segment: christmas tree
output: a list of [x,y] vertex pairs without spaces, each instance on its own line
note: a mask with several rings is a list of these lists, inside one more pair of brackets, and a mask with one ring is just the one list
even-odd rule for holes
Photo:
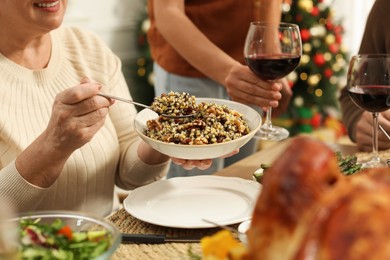
[[338,101],[338,95],[339,91],[346,83],[345,77],[347,65],[347,54],[345,49],[342,44],[342,37],[344,30],[340,21],[336,21],[331,7],[333,3],[322,0],[292,0],[284,3],[283,8],[282,21],[292,23],[298,24],[300,28],[303,48],[302,56],[300,64],[296,70],[287,77],[293,92],[293,97],[287,113],[274,121],[275,124],[287,127],[292,135],[304,132],[312,132],[315,128],[322,127],[328,127],[332,128],[340,134],[343,132],[343,127],[339,121],[340,115]]

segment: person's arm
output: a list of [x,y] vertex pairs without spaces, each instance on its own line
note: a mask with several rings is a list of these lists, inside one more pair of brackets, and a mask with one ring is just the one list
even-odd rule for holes
[[[185,0],[154,0],[154,13],[156,21],[156,25],[158,29],[164,37],[175,49],[179,54],[195,67],[203,73],[219,83],[224,84],[228,73],[231,67],[237,64],[237,62],[208,39],[192,22],[186,15],[184,11],[185,5]],[[272,22],[280,22],[281,16],[281,0],[272,1],[266,0],[260,0],[258,10],[260,20]]]
[[91,140],[91,139],[104,123],[108,108],[113,102],[96,95],[99,91],[99,85],[95,83],[85,83],[85,80],[82,84],[68,89],[57,95],[53,105],[52,114],[48,125],[44,132],[17,157],[15,162],[16,168],[22,177],[28,182],[39,187],[45,188],[51,186],[59,176],[66,161],[73,152]]
[[[235,101],[265,107],[269,105],[277,107],[282,96],[279,92],[283,88],[278,84],[260,80],[248,67],[235,60],[208,39],[194,24],[185,14],[185,0],[154,0],[154,14],[157,28],[164,37],[167,42],[185,59],[192,65],[208,77],[226,87],[229,96]],[[268,19],[272,20],[281,18],[279,1],[270,1],[262,0],[261,12],[269,12]]]
[[273,1],[267,0],[258,0],[257,4],[258,6],[258,20],[260,21],[264,21],[274,23],[278,23],[281,21],[282,11],[281,9],[283,1],[281,0],[271,0]]
[[172,45],[177,52],[192,65],[200,71],[212,79],[222,84],[223,84],[228,72],[237,62],[214,44],[201,32],[185,14],[185,0],[154,0],[154,12],[157,28],[171,46]]

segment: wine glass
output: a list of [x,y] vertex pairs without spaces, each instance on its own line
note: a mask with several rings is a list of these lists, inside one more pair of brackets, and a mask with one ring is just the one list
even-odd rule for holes
[[361,55],[356,55],[351,58],[347,75],[348,82],[347,87],[349,95],[352,100],[357,106],[366,111],[371,112],[373,117],[372,140],[372,145],[373,151],[370,159],[366,161],[362,161],[362,167],[367,168],[387,166],[386,162],[380,159],[378,155],[378,128],[379,130],[378,119],[379,113],[387,110],[390,106],[390,55],[386,54],[359,54]]
[[[258,22],[251,22],[249,28],[246,38],[244,49],[244,57],[247,65],[257,76],[264,80],[275,81],[284,77],[294,70],[299,64],[302,52],[302,44],[298,25],[289,23],[276,23]],[[272,140],[276,141],[284,139],[288,137],[289,133],[287,129],[277,126],[273,126],[271,118],[272,112],[272,107],[268,106],[264,122],[256,136],[260,139],[265,140]]]

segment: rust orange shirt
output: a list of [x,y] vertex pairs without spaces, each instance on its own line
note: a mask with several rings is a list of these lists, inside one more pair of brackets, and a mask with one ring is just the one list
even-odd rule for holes
[[[185,0],[185,13],[198,28],[216,45],[236,60],[244,63],[243,52],[246,34],[251,21],[256,20],[255,15],[255,0]],[[151,26],[148,32],[148,37],[152,58],[163,68],[167,71],[178,75],[192,77],[206,77],[181,57],[171,45],[167,43],[156,27],[153,11],[153,4],[154,0],[148,0],[148,10],[151,23]]]

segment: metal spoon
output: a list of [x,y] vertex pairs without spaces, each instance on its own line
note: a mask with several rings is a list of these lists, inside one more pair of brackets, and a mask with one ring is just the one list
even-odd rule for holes
[[220,228],[225,229],[237,234],[243,234],[243,233],[234,228],[231,227],[226,225],[222,225],[210,220],[206,219],[202,219],[202,221],[206,222]]
[[[96,95],[108,98],[117,100],[128,103],[138,106],[150,109],[153,111],[154,111],[150,106],[140,103],[127,99],[125,99],[120,97],[114,96],[107,94],[100,93]],[[161,116],[169,118],[185,118],[194,116],[196,114],[180,115],[175,115],[161,114]]]

